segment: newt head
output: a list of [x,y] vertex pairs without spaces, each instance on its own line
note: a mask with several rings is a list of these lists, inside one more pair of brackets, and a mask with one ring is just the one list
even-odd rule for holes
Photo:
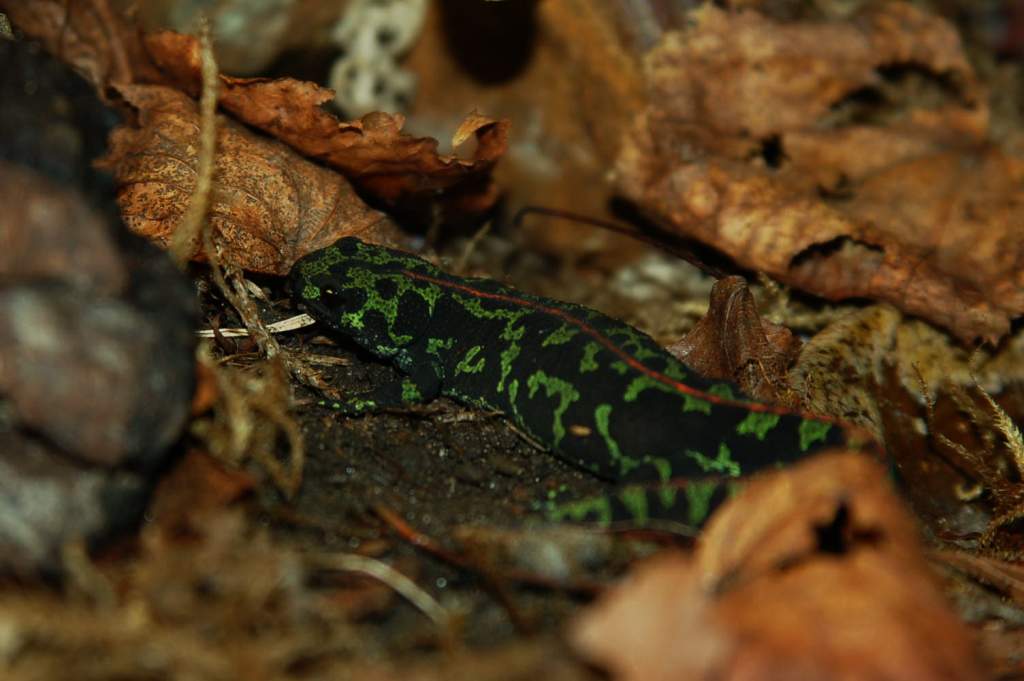
[[345,237],[329,247],[309,254],[294,265],[289,276],[289,284],[292,294],[317,321],[351,338],[378,355],[393,354],[393,350],[409,343],[420,329],[412,328],[414,321],[423,319],[424,314],[412,314],[417,301],[429,301],[431,310],[439,293],[433,285],[415,280],[409,276],[409,269],[433,268],[426,261],[403,252],[367,243],[353,237]]
[[352,266],[361,264],[357,254],[360,240],[346,237],[329,247],[305,256],[294,265],[289,276],[289,285],[293,298],[300,301],[310,315],[319,321],[329,323],[337,314],[361,309],[366,294],[357,287],[352,287],[348,273]]

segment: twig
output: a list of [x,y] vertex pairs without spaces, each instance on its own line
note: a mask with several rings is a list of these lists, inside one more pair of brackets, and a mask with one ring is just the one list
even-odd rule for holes
[[[288,332],[311,326],[317,322],[307,314],[303,313],[269,324],[264,325],[265,330],[272,334]],[[209,329],[197,330],[196,335],[201,338],[215,338],[218,334],[222,337],[247,337],[251,335],[249,328],[236,327],[215,330]]]
[[578,214],[568,211],[531,205],[523,207],[517,212],[512,221],[515,226],[519,227],[527,214],[537,214],[592,225],[648,244],[660,250],[667,251],[680,258],[689,262],[711,276],[721,278],[730,274],[724,269],[706,261],[685,243],[685,239],[673,234],[662,232],[663,238],[659,239],[640,230],[611,221]]
[[469,261],[472,255],[479,243],[489,232],[492,226],[492,221],[488,220],[483,226],[474,233],[467,243],[454,267],[455,272],[461,274],[465,272]]
[[440,628],[447,629],[452,620],[451,614],[433,597],[409,578],[386,563],[369,557],[348,553],[318,554],[311,557],[314,564],[320,568],[365,574],[383,583],[402,596],[434,622]]
[[206,240],[209,229],[206,218],[209,207],[215,163],[216,147],[216,110],[218,69],[210,44],[209,26],[204,16],[200,21],[200,31],[202,90],[199,106],[200,123],[198,163],[196,185],[189,203],[172,237],[169,249],[170,254],[179,267],[183,268],[196,252],[200,238]]

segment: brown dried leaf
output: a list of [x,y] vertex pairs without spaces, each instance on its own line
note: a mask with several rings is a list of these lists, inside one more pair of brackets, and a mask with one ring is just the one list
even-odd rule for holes
[[[217,156],[210,216],[224,260],[250,271],[284,274],[300,256],[350,234],[377,242],[396,241],[399,231],[383,214],[367,207],[341,175],[307,161],[281,143],[258,136],[222,116],[218,121]],[[139,127],[123,126],[112,133],[109,154],[101,163],[113,171],[119,187],[118,199],[125,222],[133,231],[166,246],[194,190],[197,165],[199,123],[196,102],[178,90],[157,86],[123,86],[118,89],[126,101],[139,111]]]
[[575,644],[586,656],[609,667],[617,679],[669,680],[710,678],[725,679],[981,679],[969,635],[944,603],[922,554],[915,525],[889,487],[884,469],[861,455],[846,453],[814,458],[795,468],[758,479],[714,516],[692,559],[666,554],[642,566],[627,583],[587,612],[572,632]]
[[164,78],[151,61],[142,44],[138,30],[128,25],[117,12],[113,11],[106,0],[0,0],[0,10],[7,13],[12,22],[27,35],[41,42],[47,50],[74,68],[94,86],[99,96],[104,98],[107,86],[113,83],[161,82]]
[[787,388],[786,376],[788,369],[800,351],[801,342],[786,328],[761,319],[754,300],[743,277],[733,276],[718,280],[712,288],[708,312],[685,337],[667,349],[691,368],[707,377],[735,382],[748,394],[760,400],[776,403],[793,403],[793,393]]
[[[1016,226],[1024,219],[1024,162],[987,145],[988,106],[951,25],[904,3],[878,3],[849,22],[778,23],[751,11],[730,13],[707,5],[693,14],[695,25],[683,33],[668,34],[647,60],[652,102],[627,137],[617,167],[620,189],[652,216],[686,235],[724,251],[743,267],[765,271],[782,282],[828,298],[868,297],[886,301],[947,328],[963,339],[997,339],[1009,329],[1009,319],[1024,312],[1024,249]],[[899,103],[885,75],[892,66],[906,66],[902,89],[923,86]],[[859,105],[861,92],[880,94],[888,107]]]
[[[333,99],[333,92],[310,82],[288,79],[235,78],[222,76],[218,103],[238,119],[280,139],[304,155],[327,164],[338,170],[366,191],[389,203],[429,199],[439,192],[453,192],[460,208],[464,210],[484,211],[498,198],[497,190],[489,180],[490,171],[507,148],[508,122],[470,114],[457,130],[454,137],[457,144],[475,134],[477,147],[471,160],[439,154],[437,140],[403,135],[404,115],[379,112],[369,114],[356,121],[344,122],[322,109],[321,105]],[[147,36],[146,45],[155,62],[188,92],[197,93],[200,80],[197,42],[192,37],[166,31]]]

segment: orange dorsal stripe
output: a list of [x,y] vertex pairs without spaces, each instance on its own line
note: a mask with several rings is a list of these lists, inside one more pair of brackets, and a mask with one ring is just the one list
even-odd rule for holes
[[784,415],[793,415],[831,423],[839,423],[838,419],[820,415],[807,414],[780,406],[757,402],[731,399],[712,394],[681,382],[645,365],[592,326],[563,309],[538,302],[510,295],[482,291],[467,285],[404,269],[403,274],[417,280],[433,284],[478,298],[498,301],[532,309],[559,319],[575,327],[613,354],[627,365],[644,375],[683,394],[717,405],[738,407],[748,411]]

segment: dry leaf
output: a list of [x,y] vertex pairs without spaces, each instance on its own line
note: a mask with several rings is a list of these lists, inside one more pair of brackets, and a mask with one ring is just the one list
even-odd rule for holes
[[[222,116],[218,120],[217,156],[210,216],[224,260],[250,271],[285,274],[297,258],[349,234],[385,244],[398,238],[397,228],[381,213],[366,206],[343,176],[303,159],[281,143],[258,136]],[[101,163],[114,172],[123,218],[132,230],[164,246],[169,242],[196,184],[199,120],[195,101],[177,90],[159,86],[122,86],[119,90],[126,101],[138,110],[139,127],[123,126],[112,133],[109,154]]]
[[[273,135],[306,156],[339,170],[365,193],[390,206],[412,212],[421,211],[439,200],[447,217],[484,212],[492,206],[500,194],[489,173],[507,148],[508,122],[470,114],[454,134],[457,145],[474,136],[477,143],[471,159],[439,154],[437,140],[403,134],[404,116],[377,112],[346,124],[319,107],[333,98],[330,91],[308,82],[286,79],[243,79],[221,76],[219,105],[239,120]],[[126,97],[131,84],[174,82],[195,97],[200,85],[198,42],[192,37],[165,31],[143,39],[101,0],[82,2],[0,0],[16,25],[86,75],[97,91],[106,95],[115,90]],[[232,231],[231,236],[245,237],[236,246],[236,255],[257,249],[251,258],[236,258],[239,264],[252,260],[255,271],[284,272],[293,260],[330,240],[306,240],[320,209],[346,205],[354,193],[347,186],[338,190],[343,199],[333,205],[320,194],[342,185],[324,173],[292,167],[277,174],[266,169],[269,158],[257,163],[281,185],[292,181],[305,185],[313,205],[285,207],[263,222],[280,220],[278,227],[306,228],[291,239],[272,234],[272,229],[243,227]],[[150,176],[143,178],[148,186],[135,192],[156,200],[161,213],[147,216],[143,205],[121,203],[134,227],[164,244],[169,234],[171,216],[181,215],[168,201],[187,197],[193,182],[156,189]],[[357,217],[354,233],[365,232],[362,216],[338,215],[327,220]],[[193,152],[179,157],[187,160],[183,167],[195,165]],[[253,210],[270,212],[265,204]],[[294,187],[284,195],[302,193]],[[247,199],[238,196],[234,208]],[[288,212],[313,215],[286,216]],[[268,147],[260,141],[261,154]],[[234,214],[226,222],[240,219]]]
[[981,679],[969,634],[950,611],[936,587],[920,547],[915,525],[887,484],[885,470],[862,455],[847,453],[816,457],[792,469],[757,479],[713,517],[692,559],[668,553],[641,566],[629,580],[586,613],[573,630],[574,643],[589,658],[609,668],[616,679],[655,681],[690,679]]
[[742,277],[725,277],[715,283],[711,293],[708,312],[685,337],[667,349],[691,368],[706,377],[734,382],[747,394],[760,400],[775,403],[793,403],[793,395],[786,381],[787,370],[800,352],[800,341],[786,328],[761,319],[750,291]]
[[[432,199],[438,192],[451,192],[461,209],[479,212],[490,207],[498,197],[497,189],[489,179],[490,171],[507,147],[508,123],[471,113],[455,133],[456,144],[475,135],[478,144],[472,160],[438,154],[438,141],[431,138],[419,138],[402,133],[403,115],[374,112],[352,122],[343,122],[320,107],[333,99],[333,92],[313,83],[291,79],[234,78],[222,75],[218,103],[239,120],[262,130],[285,142],[302,154],[337,169],[367,192],[392,205],[408,201]],[[187,91],[196,93],[200,82],[198,46],[193,37],[165,31],[147,37],[146,44],[154,60]]]
[[[986,143],[989,109],[952,26],[905,3],[878,3],[847,22],[789,23],[772,21],[753,11],[729,12],[708,5],[693,13],[694,25],[685,32],[668,34],[647,60],[652,102],[627,136],[617,167],[619,187],[648,214],[681,233],[722,250],[743,267],[764,271],[783,282],[830,299],[868,297],[886,301],[952,330],[959,338],[996,340],[1008,330],[1010,319],[1024,312],[1024,249],[1017,226],[1024,220],[1024,162]],[[872,96],[886,103],[865,106]]]

